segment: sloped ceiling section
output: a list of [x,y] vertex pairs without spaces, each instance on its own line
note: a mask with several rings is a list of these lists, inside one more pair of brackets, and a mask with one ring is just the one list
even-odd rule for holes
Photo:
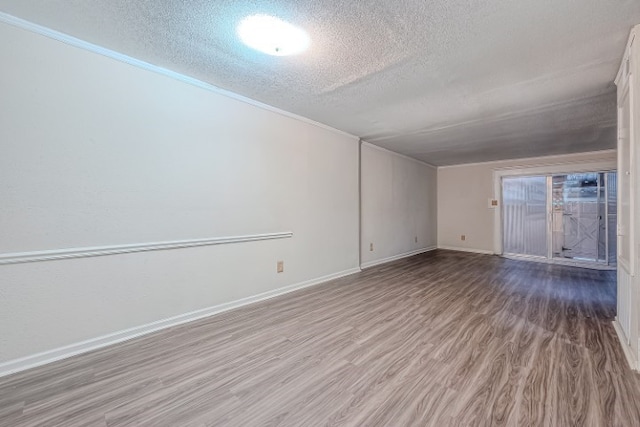
[[[344,1],[278,0],[257,1],[243,0],[0,0],[1,11],[201,80],[362,137],[371,143],[438,165],[606,149],[615,147],[616,109],[614,79],[629,30],[640,21],[640,0],[538,0],[534,1],[488,0],[483,1],[447,0]],[[254,14],[272,14],[308,30],[312,40],[311,49],[295,57],[270,57],[243,47],[236,35],[236,26],[244,17]]]

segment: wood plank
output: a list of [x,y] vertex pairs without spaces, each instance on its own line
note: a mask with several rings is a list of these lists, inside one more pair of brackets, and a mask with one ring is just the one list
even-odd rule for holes
[[361,425],[587,425],[591,426],[640,425],[640,378],[627,365],[611,324],[616,310],[615,273],[510,260],[492,256],[439,250],[375,267],[345,278],[0,379],[0,425],[22,426],[89,425],[123,426],[130,425],[168,426],[181,425],[268,426]]

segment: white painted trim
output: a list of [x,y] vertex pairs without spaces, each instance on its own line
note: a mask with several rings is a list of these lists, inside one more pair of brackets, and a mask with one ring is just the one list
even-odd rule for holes
[[304,122],[335,133],[355,139],[359,137],[310,119],[249,98],[202,81],[146,62],[79,39],[74,37],[19,18],[0,11],[0,22],[62,42],[71,46],[95,53],[121,62],[177,80],[227,97],[242,102],[291,118]]
[[508,259],[519,261],[526,261],[567,266],[583,268],[595,270],[615,271],[616,268],[603,263],[580,261],[570,259],[552,258],[550,259],[546,257],[536,256],[530,255],[510,254],[502,254],[501,256]]
[[601,161],[574,161],[542,165],[520,166],[514,167],[494,168],[494,178],[497,174],[500,178],[506,176],[519,176],[540,175],[572,173],[589,172],[608,172],[617,170],[617,159]]
[[364,145],[373,149],[391,154],[402,158],[416,162],[423,165],[434,169],[438,169],[438,167],[434,165],[428,163],[400,153],[381,147],[365,141],[362,141],[362,145]]
[[[617,149],[608,149],[604,150],[586,152],[572,153],[545,156],[522,158],[497,160],[482,162],[467,163],[451,165],[438,166],[438,169],[457,168],[461,167],[486,165],[510,162],[527,161],[538,161],[547,162],[531,166],[540,166],[562,164],[580,163],[580,160],[554,162],[554,158],[556,160],[570,157],[574,157],[594,155],[600,155],[604,156],[616,153]],[[516,168],[523,168],[528,166],[523,165],[513,166]]]
[[492,255],[495,253],[493,251],[478,249],[461,247],[447,246],[438,246],[438,249],[449,250],[453,251],[466,252],[481,254],[485,254]]
[[369,261],[361,264],[362,269],[368,268],[382,264],[390,262],[409,257],[434,250],[438,248],[435,246],[430,246],[432,247],[423,248],[393,256],[377,260]]
[[[635,273],[635,192],[637,175],[635,157],[634,126],[634,81],[633,70],[629,70],[629,74],[625,76],[624,80],[619,82],[617,89],[618,95],[617,99],[618,105],[618,133],[617,137],[618,151],[618,163],[621,172],[618,176],[618,183],[619,188],[625,187],[621,184],[625,181],[629,181],[629,194],[623,194],[621,190],[617,192],[617,202],[618,206],[623,206],[622,201],[625,196],[629,196],[630,211],[629,226],[626,232],[630,237],[629,255],[627,260],[621,257],[620,245],[618,246],[617,257],[618,265],[626,271],[633,279]],[[620,131],[622,126],[621,103],[626,95],[629,99],[630,115],[629,130],[630,134],[628,143],[629,147],[629,170],[625,172],[625,162],[623,158],[622,150],[623,140]],[[617,241],[621,244],[621,236],[622,222],[624,215],[621,214],[622,210],[620,209],[617,215]]]
[[363,233],[363,211],[362,204],[363,206],[362,187],[362,147],[363,141],[359,139],[358,146],[358,265],[362,265],[363,241],[362,243]]
[[640,26],[636,26],[631,29],[628,40],[625,46],[623,57],[621,61],[621,64],[614,80],[614,84],[618,85],[622,76],[622,72],[624,68],[625,63],[629,56],[631,51],[631,46],[635,39],[636,31]]
[[618,321],[617,316],[612,323],[626,359],[631,369],[638,371],[639,369],[638,362],[633,354],[632,350],[627,343],[627,339]]
[[252,296],[183,314],[98,337],[55,349],[17,359],[8,361],[0,364],[0,377],[12,374],[84,353],[140,337],[155,332],[201,319],[244,306],[276,297],[360,272],[359,267],[346,270]]
[[280,232],[273,233],[239,236],[222,237],[199,239],[120,245],[66,249],[0,254],[0,265],[16,264],[34,262],[91,257],[152,251],[176,249],[205,246],[278,239],[289,238],[293,237],[293,232]]

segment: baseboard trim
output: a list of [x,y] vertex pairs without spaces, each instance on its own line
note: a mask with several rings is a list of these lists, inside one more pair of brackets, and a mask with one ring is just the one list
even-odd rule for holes
[[313,279],[241,299],[198,310],[102,336],[21,358],[8,361],[0,364],[0,377],[16,373],[64,359],[136,338],[165,329],[205,318],[217,314],[310,287],[360,272],[361,268],[354,268]]
[[449,250],[455,251],[466,252],[482,254],[488,254],[493,255],[494,251],[469,248],[460,247],[446,246],[438,246],[438,249]]
[[561,259],[555,258],[551,259],[544,257],[513,254],[501,254],[503,258],[519,261],[535,262],[553,265],[557,265],[590,269],[604,271],[615,271],[617,268],[608,265],[595,262],[587,262],[575,261],[568,259]]
[[146,243],[90,247],[14,253],[0,254],[0,265],[4,265],[81,258],[102,256],[152,251],[165,250],[238,243],[289,238],[293,237],[293,232],[283,232],[237,236],[218,237],[210,238]]
[[633,354],[631,349],[626,342],[626,337],[619,322],[617,316],[612,323],[615,331],[624,353],[627,361],[631,369],[637,371],[639,370],[638,362],[636,358]]
[[408,252],[378,260],[370,261],[361,264],[362,269],[368,268],[382,264],[398,260],[404,258],[412,256],[423,253],[437,249],[436,245],[431,247],[423,248]]

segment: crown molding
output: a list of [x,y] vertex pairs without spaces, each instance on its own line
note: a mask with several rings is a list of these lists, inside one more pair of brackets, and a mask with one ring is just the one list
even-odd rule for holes
[[69,35],[2,12],[0,12],[0,22],[37,34],[53,39],[71,46],[97,54],[149,71],[159,74],[238,101],[300,121],[358,141],[359,137],[316,121],[278,108],[216,86],[186,75],[170,70],[88,42]]

